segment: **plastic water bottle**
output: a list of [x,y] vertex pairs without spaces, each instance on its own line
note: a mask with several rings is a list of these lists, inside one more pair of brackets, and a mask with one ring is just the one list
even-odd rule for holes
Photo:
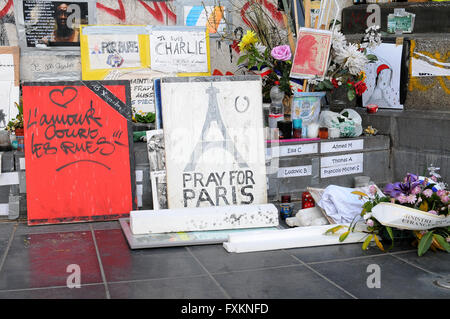
[[276,81],[274,86],[271,88],[270,93],[271,102],[269,110],[269,126],[272,130],[273,129],[277,128],[277,122],[283,120],[284,120],[284,114],[283,105],[282,101],[284,97],[284,92],[280,90],[278,81]]

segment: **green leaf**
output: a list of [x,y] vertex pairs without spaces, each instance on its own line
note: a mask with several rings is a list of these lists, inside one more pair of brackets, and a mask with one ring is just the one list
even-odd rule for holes
[[368,246],[370,243],[373,237],[372,233],[370,236],[369,234],[363,243],[362,248],[363,250],[367,250]]
[[259,63],[258,63],[257,67],[259,71],[260,71],[264,62],[262,61]]
[[350,232],[350,231],[351,230],[347,231],[344,233],[339,237],[339,241],[342,242],[347,238]]
[[422,256],[423,254],[427,252],[431,245],[433,238],[433,231],[428,231],[420,240],[418,247],[418,256]]
[[323,83],[324,87],[328,89],[333,89],[334,87],[330,80],[325,80],[320,83]]
[[437,234],[433,234],[433,236],[440,245],[449,253],[450,253],[450,244],[446,242],[446,241],[442,236]]
[[368,54],[367,56],[366,54],[367,59],[371,62],[374,62],[378,60],[377,56],[372,54]]
[[243,55],[241,56],[240,56],[237,62],[238,65],[244,62],[248,57],[247,55]]
[[341,225],[339,225],[334,227],[330,229],[329,229],[324,233],[326,234],[331,233],[335,233],[339,230],[345,227],[346,226]]
[[393,248],[394,244],[394,239],[393,232],[391,228],[392,227],[386,226],[385,228],[391,240],[391,242],[392,242],[390,247],[389,250]]

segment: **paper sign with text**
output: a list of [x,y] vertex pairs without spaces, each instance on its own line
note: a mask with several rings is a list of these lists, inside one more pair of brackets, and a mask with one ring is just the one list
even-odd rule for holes
[[321,167],[320,171],[321,171],[320,176],[321,178],[325,178],[338,176],[355,174],[362,173],[363,173],[363,164],[362,162],[360,163],[343,165],[330,167]]
[[277,157],[294,156],[301,155],[314,154],[318,152],[318,143],[309,143],[309,144],[287,145],[283,146],[279,146],[268,148],[267,150],[269,157]]
[[28,225],[57,223],[110,220],[128,216],[135,206],[135,178],[132,148],[132,130],[131,121],[130,90],[128,81],[79,81],[75,82],[26,82],[23,87],[24,116],[27,201]]
[[312,175],[312,165],[304,165],[306,166],[286,167],[279,168],[277,176],[278,178],[297,177],[304,176],[308,176]]
[[321,167],[332,167],[336,166],[349,164],[362,163],[363,161],[363,153],[357,153],[353,154],[348,154],[336,156],[333,156],[323,157],[319,160],[321,160]]
[[169,26],[167,27],[153,27],[150,36],[150,48],[151,68],[154,70],[168,73],[172,72],[179,73],[187,73],[190,75],[210,75],[209,35],[205,27],[185,27]]
[[364,142],[363,138],[358,140],[349,140],[330,142],[322,142],[321,145],[321,153],[343,152],[348,151],[362,150],[364,147]]

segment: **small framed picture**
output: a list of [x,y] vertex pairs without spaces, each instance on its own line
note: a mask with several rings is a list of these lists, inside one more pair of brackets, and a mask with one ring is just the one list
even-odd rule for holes
[[168,209],[167,200],[167,191],[166,174],[165,170],[161,171],[155,171],[150,173],[152,189],[153,210]]
[[323,79],[327,70],[332,38],[332,32],[327,30],[304,28],[299,28],[297,44],[292,67],[290,77],[301,79],[311,79],[318,78]]

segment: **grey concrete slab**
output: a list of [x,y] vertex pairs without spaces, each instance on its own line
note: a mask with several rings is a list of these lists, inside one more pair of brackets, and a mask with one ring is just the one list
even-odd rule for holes
[[[381,255],[367,258],[313,264],[309,265],[314,269],[340,286],[358,298],[366,298],[375,299],[379,298],[398,299],[402,299],[406,298],[413,299],[450,298],[450,289],[439,288],[432,283],[437,277],[431,274],[389,255]],[[374,274],[373,265],[379,270],[380,288],[370,288],[367,284],[368,281],[373,283],[373,277],[368,277]]]
[[113,283],[108,283],[108,288],[112,299],[200,299],[222,299],[227,297],[218,287],[209,276],[194,276],[196,277],[175,278],[148,280],[144,280],[135,282]]
[[222,245],[206,245],[202,246],[195,246],[189,247],[189,249],[205,268],[211,273],[219,273],[243,270],[249,270],[292,265],[299,264],[299,262],[281,250],[261,252],[254,252],[242,254],[237,254],[229,253],[224,249]]
[[308,299],[327,299],[331,298],[338,299],[349,299],[353,297],[304,266],[293,266],[291,267],[286,267],[258,270],[218,274],[212,275],[232,298],[253,299],[253,298],[260,299],[295,299],[299,298]]

